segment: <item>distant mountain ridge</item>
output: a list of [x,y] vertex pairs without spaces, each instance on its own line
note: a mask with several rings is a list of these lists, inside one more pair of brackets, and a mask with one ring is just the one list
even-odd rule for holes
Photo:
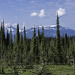
[[[44,31],[45,37],[56,37],[56,25],[51,25],[47,26],[44,26]],[[75,30],[73,30],[69,28],[67,28],[60,26],[60,35],[63,36],[64,36],[66,32],[68,36],[75,36]],[[26,29],[26,34],[27,38],[32,38],[33,36],[34,27],[33,27],[29,29]],[[42,26],[35,26],[36,32],[36,36],[38,36],[38,27],[39,29],[41,34],[42,30]],[[16,34],[16,30],[18,30],[16,28],[12,27],[12,35]],[[7,28],[10,33],[10,27],[8,27],[5,29],[7,32]],[[23,29],[18,31],[22,32],[20,31],[22,31],[23,34]]]

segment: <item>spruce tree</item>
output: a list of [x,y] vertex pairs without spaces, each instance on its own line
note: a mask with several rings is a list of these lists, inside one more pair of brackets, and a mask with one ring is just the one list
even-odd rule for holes
[[34,62],[36,65],[38,63],[39,53],[38,46],[38,42],[36,36],[35,26],[34,28],[33,37],[31,43],[31,49],[30,54],[31,52],[32,60],[31,58],[32,62]]
[[39,28],[38,29],[38,37],[39,45],[41,42],[41,36]]
[[9,34],[7,29],[7,35],[6,42],[8,48],[9,42]]
[[2,54],[3,44],[3,39],[2,28],[2,23],[1,26],[1,41],[0,39],[1,43],[0,48],[1,46],[0,53],[0,58],[2,58]]
[[1,58],[5,58],[6,47],[5,42],[6,42],[5,37],[5,30],[4,23],[4,19],[1,23]]
[[60,29],[59,22],[59,18],[57,13],[57,62],[59,63],[63,63],[63,59],[61,46],[60,37],[60,32],[59,27]]
[[0,59],[1,57],[1,26],[0,28]]
[[20,52],[19,47],[20,39],[19,28],[19,24],[17,24],[17,32],[16,36],[17,46],[17,56],[16,63],[19,64],[20,62]]
[[23,63],[23,39],[22,30],[21,33],[20,41],[21,53],[21,63]]
[[44,66],[47,60],[47,56],[46,49],[46,45],[45,41],[46,43],[44,33],[44,27],[42,27],[42,33],[41,46],[41,56],[40,54],[41,58],[40,57],[42,65],[42,71],[44,68]]
[[7,33],[6,42],[6,59],[5,57],[6,61],[6,65],[8,65],[9,59],[8,60],[9,56],[9,51],[10,51],[9,49],[10,37],[7,29]]
[[4,19],[2,22],[2,26],[3,38],[4,43],[5,41],[5,30],[4,23]]
[[12,57],[13,52],[13,48],[12,39],[12,27],[10,25],[10,34],[9,34],[7,29],[7,39],[8,49],[7,47],[8,52],[5,54],[7,54],[6,57],[6,61],[8,62],[10,63],[8,63],[11,67],[12,65],[13,58],[12,60],[13,55]]
[[26,41],[26,34],[25,25],[24,28],[24,41]]
[[14,57],[14,62],[15,64],[19,64],[20,62],[20,52],[19,48],[20,40],[19,28],[19,24],[17,24],[17,29],[16,36],[14,41],[13,54],[15,58]]
[[51,38],[50,44],[48,52],[48,54],[50,62],[52,62],[52,64],[53,64],[57,63],[55,62],[56,60],[56,54],[55,56],[56,51],[56,47],[54,45],[54,40],[55,39]]
[[27,58],[28,54],[27,43],[26,34],[25,25],[24,28],[24,32],[23,45],[23,62],[27,68]]
[[19,28],[19,24],[17,24],[17,32],[16,37],[17,39],[16,40],[18,45],[20,40]]
[[12,27],[10,25],[10,45],[12,45]]
[[64,54],[65,63],[68,63],[69,57],[68,52],[69,54],[68,49],[68,40],[67,33],[65,33],[65,37],[64,48],[64,52],[65,56]]

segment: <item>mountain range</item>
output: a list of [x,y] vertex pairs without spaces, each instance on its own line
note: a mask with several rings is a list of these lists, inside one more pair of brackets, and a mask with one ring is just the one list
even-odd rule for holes
[[[45,37],[56,37],[56,25],[51,25],[47,26],[44,26],[44,31]],[[63,36],[65,35],[66,32],[68,36],[75,36],[75,30],[68,28],[67,28],[60,26],[60,35]],[[32,38],[33,36],[34,27],[33,27],[29,29],[26,29],[26,37],[28,38]],[[41,34],[42,30],[42,26],[35,26],[36,32],[36,36],[38,36],[38,27]],[[13,27],[12,28],[12,37],[15,33],[16,34],[17,29]],[[8,30],[10,33],[10,27],[6,27],[8,28],[5,28],[5,32]],[[23,34],[23,29],[19,30],[20,33],[22,31]]]

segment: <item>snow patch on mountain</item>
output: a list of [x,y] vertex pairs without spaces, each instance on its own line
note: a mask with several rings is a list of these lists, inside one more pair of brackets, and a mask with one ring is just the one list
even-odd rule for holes
[[[56,25],[48,25],[46,26],[47,25],[43,26],[44,28],[44,33],[46,37],[56,37]],[[60,34],[61,36],[65,35],[66,32],[68,36],[74,36],[75,34],[75,30],[73,30],[69,28],[66,27],[66,28],[62,26],[60,26]],[[28,38],[32,38],[33,36],[34,27],[33,27],[29,29],[26,29],[26,35]],[[38,35],[38,27],[41,34],[42,30],[42,26],[35,26],[36,34],[37,37]],[[15,34],[16,34],[17,28],[12,27],[12,35]],[[7,26],[6,31],[8,30],[10,34],[10,27],[8,27]],[[23,31],[25,30],[21,29],[19,31],[21,34],[21,30],[23,34],[24,32]]]
[[[14,32],[14,30],[15,29],[11,28],[11,31]],[[10,28],[8,28],[7,29],[10,33]]]
[[56,27],[56,25],[52,25],[49,27]]

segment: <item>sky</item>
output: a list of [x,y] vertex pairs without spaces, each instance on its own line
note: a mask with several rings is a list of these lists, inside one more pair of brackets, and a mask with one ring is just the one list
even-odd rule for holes
[[11,25],[11,26],[16,27],[18,23],[20,27],[20,29],[23,28],[24,24],[26,27],[26,29],[28,29],[34,26],[40,26],[40,25],[44,26],[55,25],[56,23],[56,13],[58,12],[59,17],[60,21],[60,25],[64,27],[68,27],[75,30],[75,0],[0,0],[0,23],[3,19],[5,22],[5,27],[7,27]]

